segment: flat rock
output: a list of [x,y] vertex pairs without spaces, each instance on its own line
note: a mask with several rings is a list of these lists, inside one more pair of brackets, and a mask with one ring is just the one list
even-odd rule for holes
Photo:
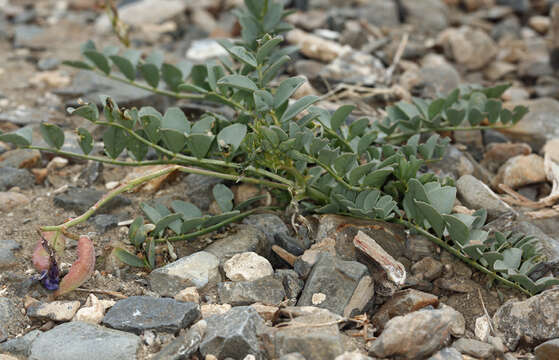
[[[74,211],[81,214],[86,211],[98,201],[104,194],[104,192],[89,188],[80,189],[80,188],[70,187],[65,193],[56,195],[53,200],[54,205],[62,208],[68,211]],[[98,212],[108,211],[121,206],[131,205],[131,202],[128,198],[118,195],[98,210]]]
[[27,310],[27,316],[32,318],[45,319],[57,321],[61,322],[66,321],[70,321],[74,316],[80,307],[80,301],[53,301],[46,303],[41,302],[31,305]]
[[544,159],[538,155],[534,154],[528,155],[520,155],[509,159],[506,163],[502,165],[493,181],[493,185],[495,188],[500,184],[504,184],[515,189],[527,185],[546,181],[547,178],[544,169]]
[[511,207],[502,200],[485,184],[471,175],[463,175],[456,183],[458,197],[463,204],[468,208],[478,210],[476,209],[486,208],[489,219],[494,219],[503,214],[514,211]]
[[152,358],[154,360],[174,360],[189,359],[197,351],[202,340],[203,339],[207,329],[207,324],[205,320],[200,320],[189,329],[184,335],[180,335],[167,345]]
[[240,225],[235,228],[235,233],[224,237],[212,243],[212,244],[205,248],[205,251],[214,254],[219,260],[222,264],[236,254],[247,252],[254,252],[266,258],[270,255],[271,244],[264,233],[255,227],[250,225]]
[[0,269],[11,266],[18,261],[15,256],[16,255],[12,252],[21,248],[21,245],[17,242],[13,240],[2,240],[0,243]]
[[413,289],[406,289],[395,293],[393,297],[383,304],[376,312],[372,318],[372,322],[377,329],[382,330],[388,321],[395,316],[402,316],[428,306],[436,307],[439,303],[437,296]]
[[262,359],[260,345],[258,340],[257,333],[264,325],[264,321],[252,307],[245,306],[236,307],[224,314],[212,316],[206,319],[207,323],[206,335],[200,345],[200,351],[203,356],[213,355],[219,359],[223,359],[230,357],[237,359],[241,359],[248,355],[253,355],[258,359]]
[[174,296],[187,287],[193,286],[199,289],[212,287],[222,280],[219,270],[219,259],[214,255],[205,251],[200,251],[159,268],[156,269],[149,274],[148,279],[152,290],[163,296]]
[[531,149],[529,145],[525,143],[493,143],[488,145],[482,161],[481,160],[481,165],[485,166],[490,172],[496,173],[503,164],[508,160],[516,156],[521,155],[528,155],[531,153]]
[[537,346],[534,350],[536,356],[536,360],[559,360],[559,338],[551,340],[547,341]]
[[95,216],[90,220],[94,225],[96,229],[102,234],[106,233],[110,229],[117,227],[119,221],[119,217],[111,214],[100,214]]
[[459,351],[460,353],[483,359],[492,358],[494,354],[494,347],[487,343],[473,339],[460,338],[453,343],[452,347]]
[[103,320],[103,324],[116,329],[137,333],[140,333],[145,330],[152,330],[168,332],[175,332],[187,327],[200,317],[199,305],[191,302],[182,302],[167,298],[157,298],[146,296],[133,296],[119,301],[108,311]]
[[223,264],[223,269],[228,279],[234,281],[250,281],[255,280],[272,275],[274,271],[269,261],[265,258],[253,252],[247,252],[245,253],[237,254]]
[[266,277],[251,281],[229,282],[223,282],[218,284],[218,295],[221,303],[227,303],[234,306],[245,305],[249,305],[257,302],[270,305],[278,305],[283,301],[286,295],[282,282],[272,276]]
[[117,359],[136,359],[136,357],[141,345],[141,340],[139,336],[125,332],[109,329],[96,325],[76,321],[61,324],[48,331],[43,333],[32,343],[28,360],[73,360],[78,359],[82,360]]
[[36,123],[40,123],[49,119],[46,112],[37,109],[24,107],[18,107],[17,109],[4,111],[0,114],[0,121],[7,122],[17,125],[23,126]]
[[24,169],[19,169],[11,167],[0,167],[0,191],[5,191],[15,186],[19,187],[21,189],[29,189],[34,185],[35,181],[34,177],[28,170]]
[[[350,301],[361,279],[368,274],[367,266],[355,261],[345,261],[324,253],[313,267],[297,304],[299,306],[309,306],[313,305],[327,309],[337,314],[343,314],[346,307]],[[322,294],[326,297],[319,303],[313,302],[313,297],[316,294]]]
[[552,339],[559,338],[559,328],[557,325],[559,322],[559,288],[554,288],[545,291],[526,300],[522,301],[509,300],[499,308],[493,317],[493,322],[495,330],[501,333],[505,344],[510,350],[514,351],[518,345],[521,339],[528,339],[530,343],[541,343]]
[[392,356],[399,356],[410,359],[418,359],[427,357],[443,347],[449,340],[455,329],[457,323],[465,321],[462,315],[450,307],[445,307],[441,309],[416,311],[403,316],[398,316],[391,319],[386,325],[384,330],[381,334],[373,343],[370,349],[370,354],[382,358]]
[[297,299],[304,286],[304,281],[300,279],[298,275],[294,270],[288,269],[279,269],[275,272],[274,276],[282,281],[282,283],[286,292],[286,296],[290,299]]
[[463,358],[460,352],[454,348],[450,347],[445,347],[427,359],[430,360],[463,360]]
[[517,124],[510,128],[499,130],[515,141],[528,143],[534,151],[538,151],[548,140],[559,137],[559,118],[557,115],[559,112],[559,101],[549,98],[540,98],[538,99],[511,102],[506,104],[506,108],[511,109],[518,105],[526,106],[530,109],[529,113],[522,118]]
[[[308,311],[302,310],[302,314],[294,314],[290,315],[291,320],[287,326],[274,329],[267,329],[262,336],[264,345],[268,353],[269,358],[278,358],[293,353],[300,353],[307,360],[323,360],[321,359],[333,360],[344,352],[343,340],[336,323],[341,317],[325,309],[321,309],[310,307],[305,307]],[[321,324],[323,326],[312,326]]]

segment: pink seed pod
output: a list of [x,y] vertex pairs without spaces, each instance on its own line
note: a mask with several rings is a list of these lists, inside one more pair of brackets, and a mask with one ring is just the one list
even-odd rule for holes
[[95,264],[95,252],[93,243],[88,236],[82,235],[79,239],[77,249],[78,258],[72,265],[67,275],[62,278],[59,288],[54,294],[55,297],[65,294],[75,289],[85,282],[90,277],[94,270]]

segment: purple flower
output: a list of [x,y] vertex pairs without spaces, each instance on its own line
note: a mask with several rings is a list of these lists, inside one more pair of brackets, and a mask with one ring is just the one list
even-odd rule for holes
[[41,242],[43,247],[48,254],[49,258],[49,266],[48,270],[43,270],[37,280],[39,280],[45,289],[53,291],[59,289],[60,278],[60,274],[54,252],[49,245],[47,240],[40,234],[41,238]]

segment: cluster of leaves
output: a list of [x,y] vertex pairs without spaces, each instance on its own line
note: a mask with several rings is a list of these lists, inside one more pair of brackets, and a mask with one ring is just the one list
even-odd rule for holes
[[253,212],[246,209],[255,202],[262,200],[263,196],[254,197],[234,206],[233,202],[234,194],[228,187],[222,184],[216,184],[213,189],[213,196],[220,209],[221,213],[217,215],[204,215],[202,211],[192,203],[178,200],[172,201],[171,206],[172,211],[158,202],[152,206],[147,203],[141,203],[141,209],[150,222],[146,224],[143,216],[137,217],[130,226],[128,235],[130,243],[135,247],[135,254],[121,248],[116,248],[112,251],[116,258],[129,265],[137,267],[143,267],[150,271],[156,267],[155,257],[156,243],[166,242],[170,249],[173,241],[190,239],[218,229],[231,222],[237,221]]
[[[90,42],[82,49],[84,60],[66,63],[174,97],[197,99],[218,103],[232,108],[236,115],[230,118],[209,112],[191,122],[179,108],[171,107],[163,114],[151,107],[122,109],[109,97],[102,97],[103,121],[96,105],[86,104],[70,112],[106,128],[103,137],[105,156],[90,156],[93,146],[93,136],[84,128],[76,129],[83,154],[69,154],[60,150],[65,141],[62,129],[52,124],[41,124],[41,133],[49,148],[31,146],[31,131],[27,127],[10,134],[0,134],[0,139],[25,147],[123,165],[176,164],[184,171],[264,185],[287,193],[294,204],[309,212],[348,214],[354,216],[397,222],[429,235],[431,239],[468,263],[528,293],[535,293],[558,280],[550,279],[530,280],[529,275],[541,258],[533,238],[497,233],[490,236],[484,229],[486,214],[481,210],[471,216],[451,213],[457,191],[449,181],[424,172],[426,163],[441,158],[450,139],[440,137],[436,132],[478,129],[508,126],[517,123],[528,110],[519,106],[511,111],[503,108],[499,98],[506,89],[506,84],[490,88],[469,87],[458,89],[447,96],[432,100],[414,99],[412,103],[400,102],[386,109],[387,115],[383,120],[372,123],[368,118],[352,118],[352,105],[343,105],[332,113],[315,105],[321,98],[311,95],[290,101],[305,79],[298,77],[287,78],[277,84],[274,80],[288,61],[293,48],[280,46],[282,38],[279,34],[288,28],[282,20],[288,13],[279,2],[244,0],[247,8],[236,12],[243,28],[241,41],[220,40],[230,56],[203,65],[165,64],[160,53],[154,53],[142,60],[139,52],[127,50],[120,55],[118,49],[105,49],[101,52]],[[154,226],[146,226],[143,218],[136,218],[130,229],[130,241],[136,248],[135,255],[118,248],[116,254],[127,263],[151,269],[155,266],[154,249],[156,243],[191,238],[235,220],[248,212],[232,206],[230,190],[224,185],[217,185],[213,193],[223,214],[207,218],[192,204],[177,202],[172,203],[173,212],[163,206],[142,205],[142,210]],[[155,151],[158,160],[144,161],[150,148]],[[125,150],[134,161],[118,161]],[[140,73],[149,86],[135,80]],[[124,77],[112,73],[113,68],[117,68]]]

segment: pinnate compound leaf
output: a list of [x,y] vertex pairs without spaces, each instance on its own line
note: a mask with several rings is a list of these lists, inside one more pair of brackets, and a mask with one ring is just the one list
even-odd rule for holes
[[314,103],[318,101],[319,97],[312,95],[308,95],[298,100],[294,103],[288,107],[281,117],[280,122],[284,122],[290,120],[306,109]]
[[293,95],[298,88],[306,81],[303,77],[293,77],[282,81],[276,90],[274,97],[274,108],[278,108]]
[[67,275],[62,278],[59,288],[54,294],[56,297],[67,293],[75,289],[85,282],[90,277],[94,270],[95,264],[95,251],[93,243],[89,237],[83,235],[78,239],[77,252],[78,258],[72,265]]
[[176,213],[180,213],[185,220],[188,219],[200,217],[202,216],[202,213],[200,209],[193,204],[191,203],[179,200],[174,200],[171,204],[171,206]]
[[111,126],[104,132],[103,137],[104,147],[106,152],[112,159],[116,159],[122,152],[126,146],[127,142],[127,139],[122,129],[112,126]]
[[331,121],[331,128],[334,130],[338,130],[340,127],[345,121],[348,115],[352,112],[355,107],[354,105],[343,105],[338,108],[334,113],[331,118],[330,123]]
[[63,131],[57,126],[53,124],[47,123],[41,123],[40,128],[40,132],[42,136],[45,141],[49,146],[54,148],[59,149],[63,146],[65,137]]
[[113,55],[109,57],[111,60],[125,77],[130,81],[134,81],[134,80],[136,76],[136,69],[132,62],[128,59],[124,57],[116,55]]
[[163,80],[172,91],[178,91],[178,86],[182,83],[183,79],[183,74],[181,70],[175,66],[170,64],[164,63],[161,67],[161,76]]
[[160,76],[158,67],[155,64],[151,63],[145,63],[141,65],[140,64],[139,69],[141,74],[146,81],[151,87],[156,88],[158,87]]
[[91,70],[94,68],[91,66],[83,61],[78,61],[66,60],[68,61],[63,61],[62,64],[65,65],[79,69],[87,70]]
[[190,134],[186,139],[187,144],[188,148],[194,156],[200,158],[204,158],[207,154],[214,140],[215,136],[211,135],[201,134]]
[[71,108],[68,109],[68,112],[72,115],[77,115],[82,117],[92,122],[94,122],[98,121],[99,117],[99,112],[97,106],[94,104],[87,104],[79,107],[75,109]]
[[217,83],[219,85],[223,85],[228,86],[242,90],[249,91],[255,91],[259,89],[254,82],[247,77],[242,75],[229,75],[220,79]]
[[17,146],[27,146],[31,145],[32,141],[32,129],[30,126],[26,126],[26,127],[19,129],[14,132],[0,134],[0,141],[11,143]]
[[226,49],[232,56],[243,63],[253,67],[257,67],[257,63],[256,59],[253,54],[246,50],[244,47],[240,46],[233,46],[233,47]]
[[442,216],[438,213],[436,209],[429,204],[421,201],[415,201],[416,205],[422,213],[425,218],[434,229],[438,237],[442,237],[445,228],[445,224]]

